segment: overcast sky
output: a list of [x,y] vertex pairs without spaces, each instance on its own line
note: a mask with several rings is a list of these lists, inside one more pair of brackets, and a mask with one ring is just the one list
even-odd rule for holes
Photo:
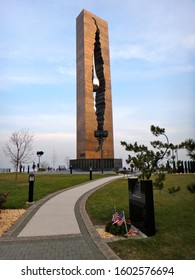
[[[195,138],[195,0],[128,0],[124,1],[112,0],[71,0],[7,0],[0,3],[0,167],[10,167],[9,159],[5,158],[2,149],[12,132],[27,129],[34,137],[34,145],[35,155],[38,150],[45,151],[42,160],[52,164],[52,157],[55,151],[57,159],[56,165],[65,163],[64,157],[76,158],[76,18],[83,9],[90,11],[108,22],[111,60],[111,76],[112,86],[115,157],[126,159],[128,154],[120,144],[121,139],[130,143],[136,141],[141,144],[147,144],[151,141],[155,140],[150,131],[150,125],[154,124],[164,128],[171,142],[177,144],[188,138]],[[179,152],[179,158],[184,159],[185,153]]]

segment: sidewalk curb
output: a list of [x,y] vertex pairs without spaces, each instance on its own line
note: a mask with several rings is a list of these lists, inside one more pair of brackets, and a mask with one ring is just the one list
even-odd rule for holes
[[[87,213],[85,208],[86,202],[89,196],[98,190],[107,185],[113,181],[118,179],[120,178],[114,178],[114,179],[101,185],[94,189],[86,193],[82,196],[80,198],[77,202],[76,205],[77,208],[79,203],[79,211],[83,222],[94,243],[95,243],[97,247],[102,253],[106,258],[108,260],[120,260],[119,256],[113,252],[111,248],[108,245],[101,237],[98,233],[95,227],[92,223]],[[78,212],[75,211],[76,217],[79,224],[79,221]]]

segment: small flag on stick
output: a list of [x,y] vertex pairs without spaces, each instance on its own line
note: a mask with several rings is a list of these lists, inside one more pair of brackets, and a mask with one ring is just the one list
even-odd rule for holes
[[126,222],[125,215],[124,211],[121,211],[123,212],[119,215],[116,209],[116,207],[114,207],[114,210],[112,218],[112,222],[113,226],[115,224],[118,226],[122,226],[123,222],[125,224],[125,228],[128,235],[128,231]]
[[117,223],[118,219],[119,219],[119,215],[115,207],[114,208],[114,212],[112,218],[112,220],[113,224]]
[[117,225],[120,226],[124,223],[125,219],[124,212],[124,210],[120,215],[117,222]]
[[125,225],[126,232],[128,235],[128,231],[126,222],[125,215],[124,211],[121,212],[123,213],[121,213],[117,222],[118,227],[119,226],[122,226],[123,222]]

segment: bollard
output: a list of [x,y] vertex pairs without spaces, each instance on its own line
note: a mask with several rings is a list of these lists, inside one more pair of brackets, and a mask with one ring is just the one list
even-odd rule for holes
[[90,173],[90,180],[92,180],[92,168],[89,169]]
[[29,173],[29,192],[28,199],[28,203],[31,203],[29,204],[33,203],[33,199],[34,187],[35,176],[32,172],[30,175]]

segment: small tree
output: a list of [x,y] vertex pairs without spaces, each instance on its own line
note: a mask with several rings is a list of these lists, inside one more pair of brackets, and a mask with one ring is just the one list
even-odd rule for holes
[[153,135],[157,136],[165,136],[166,140],[166,144],[160,141],[154,141],[149,143],[152,145],[153,149],[149,150],[147,146],[143,145],[138,145],[136,141],[134,144],[128,144],[124,141],[121,141],[121,145],[125,146],[125,149],[128,151],[134,152],[135,156],[129,155],[128,154],[128,159],[125,161],[130,164],[134,164],[134,166],[140,170],[142,179],[149,179],[153,173],[157,171],[158,170],[163,170],[165,166],[159,166],[160,161],[165,157],[165,155],[169,156],[170,152],[169,151],[169,140],[165,133],[165,129],[157,126],[151,125],[150,129]]
[[195,160],[195,140],[191,139],[188,139],[186,140],[179,145],[180,148],[185,148],[187,151],[187,156],[188,156],[193,160]]
[[4,152],[6,156],[10,158],[11,163],[14,165],[16,173],[15,180],[16,183],[17,181],[18,168],[21,163],[28,163],[31,158],[33,154],[32,152],[33,136],[28,133],[28,131],[24,130],[22,131],[14,132],[10,135],[9,140],[9,141],[5,146],[3,149]]

